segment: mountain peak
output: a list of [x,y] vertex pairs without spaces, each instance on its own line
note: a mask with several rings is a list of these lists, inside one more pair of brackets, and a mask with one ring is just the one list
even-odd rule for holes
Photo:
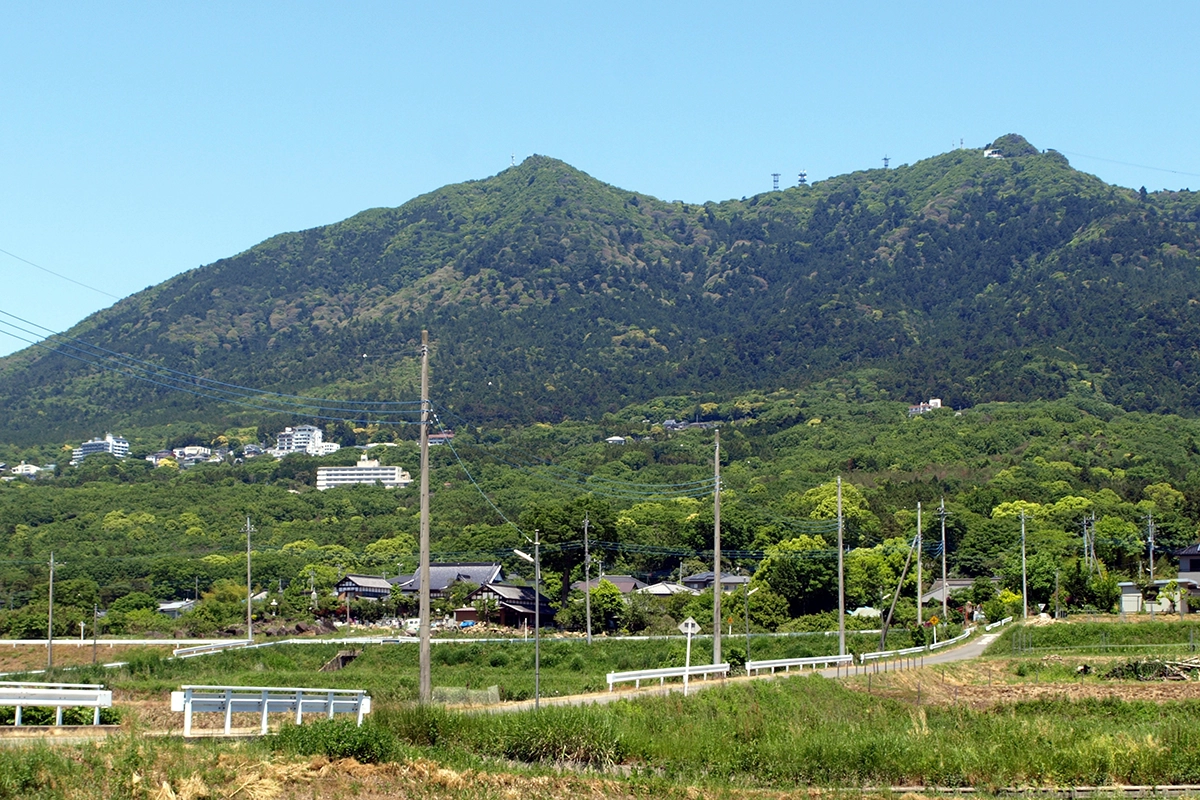
[[1040,151],[1021,135],[1010,133],[998,138],[984,149],[994,150],[1005,157],[1010,158],[1031,155],[1037,155]]

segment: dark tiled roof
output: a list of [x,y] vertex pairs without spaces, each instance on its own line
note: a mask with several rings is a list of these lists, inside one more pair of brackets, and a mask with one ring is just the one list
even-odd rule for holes
[[[502,567],[496,563],[475,562],[465,563],[430,564],[430,592],[445,592],[453,583],[462,581],[482,585],[499,581],[502,576]],[[418,592],[420,588],[419,571],[410,576],[403,576],[392,581],[399,584],[404,592]]]

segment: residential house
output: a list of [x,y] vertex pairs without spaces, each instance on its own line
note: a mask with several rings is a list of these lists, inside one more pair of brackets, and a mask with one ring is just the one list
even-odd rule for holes
[[942,402],[940,398],[932,398],[927,402],[923,402],[909,407],[908,412],[909,417],[923,414],[933,410],[942,408]]
[[[711,588],[716,581],[714,571],[707,571],[683,578],[681,582],[687,588],[699,591]],[[720,579],[723,592],[728,593],[750,582],[750,577],[726,573],[722,573]]]
[[165,615],[170,618],[175,619],[192,610],[195,606],[195,600],[191,599],[166,602],[158,604],[157,612]]
[[571,586],[572,590],[584,591],[586,585],[587,591],[596,588],[602,580],[612,583],[624,596],[646,588],[647,584],[632,576],[626,575],[604,575],[592,579],[588,582],[576,581]]
[[672,595],[685,593],[693,595],[698,594],[697,590],[691,589],[680,584],[668,582],[662,582],[647,586],[635,591],[641,594],[648,594],[663,597]]
[[[455,622],[480,621],[476,606],[481,600],[495,603],[491,621],[506,627],[535,627],[535,616],[543,628],[553,624],[555,612],[546,597],[531,586],[519,586],[497,583],[489,583],[481,586],[467,596],[463,607],[455,610]],[[534,604],[540,604],[540,610]]]
[[[467,582],[481,586],[500,582],[503,578],[501,565],[493,562],[466,562],[462,563],[443,563],[430,565],[430,598],[437,599],[448,597],[450,588],[456,583]],[[419,570],[411,576],[401,576],[391,581],[399,586],[403,594],[415,596],[420,593],[420,576]]]
[[373,600],[386,599],[391,596],[392,584],[388,579],[381,577],[352,574],[348,574],[335,585],[335,592],[339,600],[371,599]]

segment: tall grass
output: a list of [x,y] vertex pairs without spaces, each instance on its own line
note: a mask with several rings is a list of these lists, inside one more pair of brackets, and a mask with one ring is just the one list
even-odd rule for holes
[[[116,670],[92,669],[61,674],[46,679],[79,682],[82,677],[117,688],[145,694],[170,691],[182,684],[206,685],[321,686],[365,689],[381,702],[414,700],[417,696],[417,645],[406,643],[363,646],[359,657],[339,671],[323,673],[318,669],[346,646],[334,644],[280,645],[257,649],[235,650],[183,660],[171,659],[149,649],[131,653],[125,666]],[[544,696],[563,696],[607,690],[606,674],[612,672],[683,665],[686,643],[682,636],[668,639],[616,640],[597,638],[591,646],[581,638],[543,640],[541,650],[541,689]],[[498,685],[502,700],[531,699],[534,689],[534,653],[533,640],[437,643],[432,649],[432,677],[435,686],[480,689]],[[797,635],[793,636],[753,636],[750,653],[754,659],[793,658],[833,654],[838,646],[836,636]],[[852,652],[875,650],[878,637],[853,633],[846,638]],[[693,641],[692,662],[697,665],[711,660],[711,638]],[[725,636],[725,655],[745,649],[745,636]],[[888,637],[890,647],[906,647],[911,641],[905,630]]]
[[1092,653],[1122,653],[1144,649],[1148,652],[1176,651],[1181,652],[1193,652],[1192,647],[1200,648],[1200,620],[1188,620],[1146,621],[1124,624],[1113,622],[1073,622],[1069,624],[1040,625],[1018,625],[1008,628],[987,650],[988,655],[1007,656],[1032,650],[1081,651]]
[[[441,712],[436,740],[439,749],[544,763],[568,759],[597,767],[617,763],[650,766],[673,778],[776,788],[805,784],[844,786],[912,784],[989,787],[1024,784],[1186,783],[1200,779],[1200,732],[1194,724],[1200,703],[1184,702],[1161,705],[1115,701],[1038,701],[979,711],[961,707],[914,707],[895,701],[855,693],[816,676],[713,688],[685,700],[680,694],[623,701],[606,706],[544,708],[541,712],[505,715],[458,715]],[[401,738],[416,743],[401,724],[393,728]]]

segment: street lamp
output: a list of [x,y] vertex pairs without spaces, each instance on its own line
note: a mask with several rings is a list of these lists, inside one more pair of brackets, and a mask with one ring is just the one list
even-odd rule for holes
[[749,596],[757,592],[760,587],[755,587],[751,589],[747,586],[748,590],[745,595],[745,612],[746,634],[746,661],[749,662],[750,658],[750,632],[749,609]]
[[539,531],[535,530],[535,537],[533,541],[535,552],[533,557],[517,548],[513,550],[514,554],[523,560],[534,565],[535,569],[535,592],[534,596],[535,616],[535,711],[540,709],[540,538]]

